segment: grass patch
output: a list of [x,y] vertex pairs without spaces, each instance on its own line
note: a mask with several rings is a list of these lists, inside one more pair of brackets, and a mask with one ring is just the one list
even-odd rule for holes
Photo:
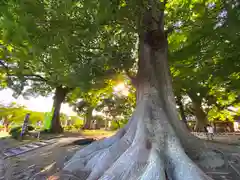
[[11,135],[7,132],[0,132],[0,138],[10,137],[9,136]]
[[0,150],[5,149],[6,149],[19,146],[33,142],[36,142],[42,140],[49,139],[50,135],[44,135],[42,138],[40,135],[40,139],[38,139],[34,137],[28,135],[23,137],[23,139],[22,140],[18,139],[16,139],[12,138],[12,137],[9,133],[5,132],[0,132],[0,140],[3,145],[0,148],[2,149]]
[[116,131],[112,131],[100,130],[84,130],[80,133],[83,133],[81,134],[85,136],[96,137],[108,137],[113,135],[117,132]]

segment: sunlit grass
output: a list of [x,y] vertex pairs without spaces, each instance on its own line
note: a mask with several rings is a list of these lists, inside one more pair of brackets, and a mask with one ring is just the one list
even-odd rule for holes
[[112,131],[100,130],[85,130],[81,132],[84,136],[93,136],[97,137],[100,136],[104,136],[108,137],[113,135],[117,132],[116,131]]
[[0,138],[2,138],[10,136],[8,132],[0,132]]

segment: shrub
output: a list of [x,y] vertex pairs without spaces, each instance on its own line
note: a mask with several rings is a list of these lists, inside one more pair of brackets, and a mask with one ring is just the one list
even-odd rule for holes
[[63,128],[65,129],[63,130],[70,131],[73,129],[73,126],[70,125]]
[[[18,139],[19,138],[22,130],[22,126],[19,126],[11,128],[10,132],[8,133],[13,137],[11,138]],[[24,134],[27,134],[29,130],[30,131],[33,131],[35,128],[33,126],[29,125],[28,126]]]
[[21,126],[16,126],[18,127],[11,128],[10,132],[8,133],[13,137],[11,138],[17,139],[18,139],[18,138],[20,135],[22,128]]
[[82,124],[75,124],[73,125],[76,130],[80,130],[83,126]]
[[[114,121],[112,121],[110,129],[112,130],[116,130],[123,127],[127,124],[128,120],[119,120],[118,123]],[[118,126],[120,125],[120,127]],[[119,122],[119,125],[118,124]]]
[[29,125],[27,131],[33,131],[35,128],[33,126]]

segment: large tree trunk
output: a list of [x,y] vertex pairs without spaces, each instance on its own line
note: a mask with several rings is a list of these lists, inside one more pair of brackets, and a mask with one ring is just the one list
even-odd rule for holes
[[93,112],[93,110],[94,108],[90,106],[90,107],[87,108],[87,111],[85,116],[83,129],[91,129],[91,122],[93,118],[92,114]]
[[61,105],[63,102],[69,90],[67,90],[69,89],[61,86],[60,86],[56,88],[55,93],[53,105],[54,111],[51,122],[50,132],[53,133],[62,133],[63,131],[63,129],[61,125],[60,118],[60,113]]
[[[79,179],[96,180],[134,180],[138,179],[145,180],[184,180],[203,180],[210,179],[189,157],[191,151],[198,152],[202,152],[198,145],[200,141],[189,132],[183,122],[178,119],[172,88],[170,74],[167,59],[167,41],[163,31],[163,27],[159,29],[154,28],[154,20],[158,20],[162,23],[163,19],[157,19],[160,16],[152,18],[152,14],[147,14],[144,23],[145,27],[153,27],[150,30],[145,28],[140,34],[139,53],[139,68],[135,83],[137,91],[137,104],[135,112],[127,125],[112,137],[95,142],[75,154],[69,162],[65,164],[64,170],[60,177],[79,177]],[[219,164],[223,163],[221,158]],[[194,146],[191,144],[195,142]]]
[[200,98],[199,100],[199,96],[198,98],[197,95],[194,95],[190,94],[189,97],[191,98],[194,111],[194,113],[196,117],[197,121],[196,120],[196,125],[194,129],[195,131],[200,132],[204,132],[204,127],[207,125],[208,121],[206,113],[203,111],[201,103],[202,102]]

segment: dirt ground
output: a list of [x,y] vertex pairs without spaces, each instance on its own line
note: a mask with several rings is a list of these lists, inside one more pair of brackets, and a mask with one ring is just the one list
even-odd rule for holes
[[[57,138],[57,143],[40,148],[26,153],[18,156],[5,159],[4,164],[4,176],[0,176],[0,180],[46,180],[48,175],[49,176],[53,174],[62,168],[65,162],[72,157],[75,152],[84,146],[74,145],[70,143],[78,139],[82,136],[77,135],[74,137],[65,137]],[[216,137],[215,141],[219,143],[222,147],[226,147],[230,150],[235,149],[236,153],[232,155],[224,154],[228,159],[226,165],[223,169],[211,170],[207,172],[215,180],[236,180],[240,179],[240,154],[236,152],[240,152],[240,141],[236,141],[236,137],[234,137],[234,145],[228,146],[229,142],[233,142],[230,137]],[[44,176],[40,176],[40,174],[44,174]],[[235,144],[239,142],[239,145]]]
[[[0,172],[0,180],[28,180],[32,179],[41,180],[46,180],[46,176],[53,175],[57,170],[62,168],[65,162],[78,150],[85,146],[74,145],[70,143],[76,140],[84,137],[89,138],[100,139],[113,134],[112,132],[104,132],[92,131],[88,131],[84,133],[75,132],[77,133],[67,132],[62,135],[55,136],[43,135],[41,136],[41,140],[54,138],[58,141],[54,144],[39,148],[35,150],[13,157],[8,158],[3,161],[0,161],[0,167],[4,166],[4,172]],[[6,149],[19,146],[25,144],[30,143],[37,140],[28,139],[23,141],[19,141],[9,138],[11,137],[8,137],[0,139],[0,152],[2,152]],[[42,174],[47,175],[43,177],[37,175]],[[0,159],[4,159],[1,156]]]
[[43,172],[47,175],[51,175],[63,166],[64,162],[68,160],[74,153],[82,147],[77,145],[67,145],[78,138],[76,137],[74,138],[63,138],[59,139],[57,143],[37,149],[18,156],[5,159],[4,164],[5,168],[5,172],[3,177],[0,177],[0,179],[5,180],[25,180],[34,179],[33,176],[39,173]]

